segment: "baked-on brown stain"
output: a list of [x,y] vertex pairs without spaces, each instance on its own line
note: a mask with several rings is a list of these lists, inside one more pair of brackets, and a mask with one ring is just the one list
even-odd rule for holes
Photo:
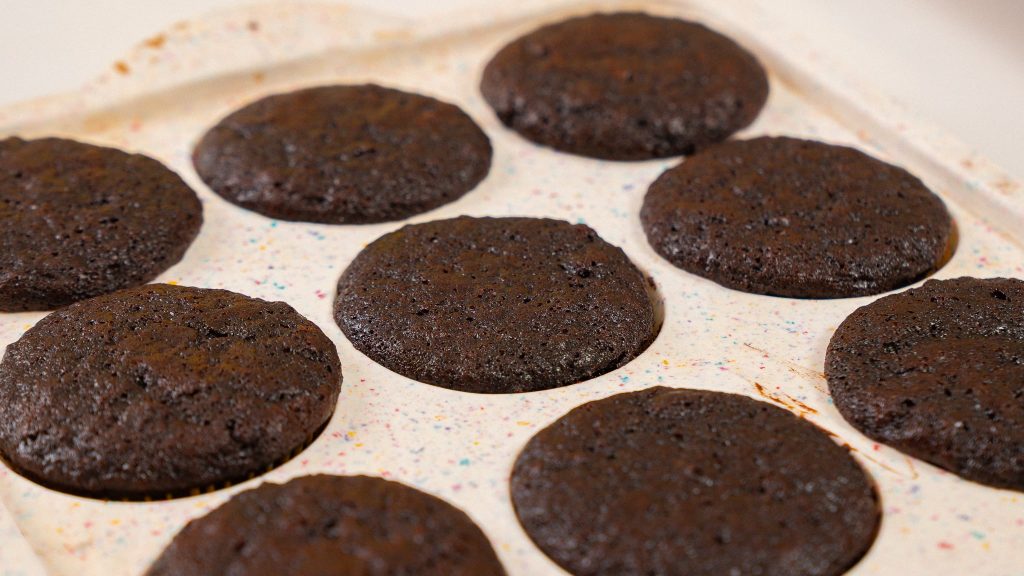
[[144,41],[144,46],[153,49],[159,49],[163,47],[167,40],[167,36],[163,34],[159,34]]
[[[823,372],[814,370],[800,365],[784,358],[774,358],[774,360],[779,362],[786,366],[788,371],[800,377],[817,391],[823,394],[828,394],[826,386],[824,385],[825,377]],[[743,343],[743,346],[761,354],[765,359],[772,358],[771,354],[765,350],[748,343]]]
[[784,398],[769,392],[758,382],[752,382],[758,394],[770,401],[778,404],[801,416],[808,414],[817,414],[817,410],[797,399],[785,393],[779,392]]

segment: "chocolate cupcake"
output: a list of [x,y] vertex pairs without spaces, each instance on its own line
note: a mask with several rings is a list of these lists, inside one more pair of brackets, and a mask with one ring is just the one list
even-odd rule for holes
[[52,309],[119,289],[144,284],[179,261],[197,235],[202,223],[202,207],[196,195],[175,173],[153,158],[69,140],[50,138],[31,140],[8,138],[0,141],[0,226],[4,231],[0,236],[0,312]]
[[637,13],[612,13],[578,17],[542,27],[501,48],[484,70],[480,91],[503,123],[533,142],[575,154],[612,160],[638,160],[687,154],[723,139],[751,123],[764,105],[769,91],[766,73],[754,56],[728,38],[698,23]]
[[644,350],[657,334],[657,319],[646,279],[619,248],[609,245],[589,227],[551,219],[462,217],[407,226],[373,241],[354,260],[339,280],[334,311],[338,324],[355,347],[383,366],[416,380],[451,389],[482,393],[516,393],[559,387],[592,378],[626,364]]
[[1024,281],[1004,278],[988,279],[929,280],[923,286],[880,299],[855,311],[842,322],[829,343],[824,370],[837,409],[853,426],[871,438],[968,479],[997,487],[1024,491]]
[[147,576],[176,576],[244,574],[249,576],[318,575],[501,576],[505,573],[487,538],[465,513],[437,498],[401,484],[377,478],[318,475],[301,477],[281,485],[268,483],[239,494],[210,513],[187,524],[147,572]]
[[553,560],[573,575],[638,574],[686,574],[692,576],[739,574],[839,576],[848,570],[869,548],[876,535],[880,511],[871,480],[846,451],[815,426],[779,408],[735,394],[657,387],[589,402],[573,410],[533,437],[516,460],[511,477],[511,493],[517,516],[531,539]]
[[61,491],[98,498],[143,499],[184,495],[244,480],[285,460],[310,443],[331,418],[343,378],[336,349],[323,332],[284,303],[253,299],[232,292],[156,284],[130,289],[76,303],[46,316],[7,349],[0,364],[0,455],[14,470],[32,480]]
[[934,272],[949,259],[955,244],[955,229],[944,203],[917,178],[902,169],[850,148],[784,137],[765,137],[721,144],[696,155],[662,174],[650,187],[643,204],[641,220],[651,246],[675,266],[733,289],[759,294],[803,298],[838,298],[871,295],[906,286]]
[[426,96],[370,85],[316,87],[263,98],[227,116],[201,138],[192,158],[199,176],[220,196],[240,206],[273,218],[334,224],[368,223],[402,219],[456,200],[477,185],[488,173],[492,153],[489,140],[472,119],[457,107]]

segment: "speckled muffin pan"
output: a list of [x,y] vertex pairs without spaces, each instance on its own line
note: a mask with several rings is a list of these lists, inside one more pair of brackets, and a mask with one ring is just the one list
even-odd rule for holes
[[[859,84],[847,80],[800,38],[799,22],[780,22],[752,1],[559,2],[524,0],[421,22],[327,5],[286,4],[234,10],[177,25],[151,38],[80,91],[0,110],[0,136],[61,136],[145,153],[171,166],[200,194],[206,223],[182,261],[156,278],[159,282],[227,289],[267,300],[284,300],[320,327],[337,344],[346,379],[334,415],[322,435],[294,459],[250,481],[200,496],[144,503],[105,502],[53,492],[0,467],[0,575],[140,575],[182,526],[243,490],[308,474],[371,475],[396,480],[437,496],[465,511],[484,530],[510,575],[562,574],[561,570],[532,543],[516,519],[509,495],[509,474],[518,453],[536,432],[584,402],[657,385],[737,393],[768,401],[801,415],[847,444],[877,484],[883,513],[878,538],[851,576],[910,575],[960,574],[1008,576],[1024,566],[1024,495],[969,482],[865,438],[844,421],[830,401],[822,372],[827,342],[842,319],[875,297],[822,301],[785,299],[733,291],[674,267],[648,246],[638,215],[648,184],[679,159],[621,163],[576,157],[534,145],[502,126],[478,90],[483,67],[501,46],[544,23],[599,10],[637,9],[699,21],[739,41],[768,68],[772,92],[760,117],[736,136],[786,135],[848,145],[910,170],[943,199],[955,220],[959,237],[955,254],[933,277],[1024,277],[1024,190],[992,165]],[[355,349],[331,318],[336,280],[365,244],[406,224],[462,216],[534,216],[586,223],[654,280],[664,305],[664,325],[652,345],[628,364],[577,385],[525,394],[479,395],[429,386],[390,372]],[[228,113],[263,96],[312,86],[368,82],[424,94],[458,105],[485,131],[494,148],[492,168],[480,185],[452,203],[402,221],[354,226],[277,221],[233,206],[202,185],[189,160],[194,145],[204,132]],[[0,314],[0,345],[10,344],[41,318],[43,312]]]

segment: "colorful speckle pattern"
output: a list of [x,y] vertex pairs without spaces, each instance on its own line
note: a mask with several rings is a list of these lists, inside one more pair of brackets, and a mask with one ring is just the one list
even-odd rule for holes
[[[850,311],[873,300],[795,301],[733,292],[669,266],[646,243],[637,215],[647,184],[676,161],[613,163],[577,158],[533,146],[501,127],[476,90],[480,71],[493,51],[521,32],[567,13],[542,0],[523,0],[501,15],[491,10],[418,26],[335,7],[287,4],[222,14],[180,25],[150,40],[98,81],[74,96],[0,111],[0,133],[57,134],[143,151],[172,165],[201,193],[207,223],[186,258],[159,279],[166,282],[229,289],[270,300],[285,300],[321,326],[339,347],[346,379],[335,416],[321,437],[293,460],[255,480],[210,494],[164,502],[107,503],[64,495],[39,487],[0,466],[0,576],[77,575],[139,574],[181,526],[244,488],[314,472],[363,473],[399,480],[442,497],[467,511],[485,530],[512,575],[556,574],[561,572],[535,548],[517,524],[508,496],[507,477],[516,454],[532,434],[581,402],[656,385],[740,392],[785,407],[822,426],[850,448],[878,483],[885,513],[877,543],[851,574],[971,574],[975,576],[1021,576],[1024,569],[1024,495],[975,485],[866,439],[844,422],[830,402],[820,368],[831,332]],[[666,324],[653,346],[628,366],[575,386],[521,395],[479,396],[423,385],[387,371],[353,349],[330,318],[336,277],[367,242],[402,225],[330,226],[273,221],[224,202],[201,185],[189,162],[190,147],[206,127],[237,106],[269,93],[311,85],[368,80],[436,96],[462,105],[487,131],[496,149],[493,170],[480,187],[455,203],[410,220],[416,222],[465,214],[554,216],[591,225],[653,277],[665,302]],[[1006,218],[1021,216],[1019,186],[941,137],[902,121],[884,101],[864,100],[839,107],[831,90],[855,88],[816,81],[831,69],[746,0],[723,3],[700,1],[683,6],[657,1],[635,3],[639,7],[706,20],[761,53],[773,70],[771,98],[762,117],[742,135],[788,134],[854,145],[916,171],[948,202],[960,228],[960,249],[938,277],[1024,275],[1024,250]],[[43,314],[0,315],[0,344],[12,343]],[[587,12],[606,4],[574,4],[572,12]],[[475,29],[483,21],[515,23]],[[507,20],[542,9],[545,15]]]

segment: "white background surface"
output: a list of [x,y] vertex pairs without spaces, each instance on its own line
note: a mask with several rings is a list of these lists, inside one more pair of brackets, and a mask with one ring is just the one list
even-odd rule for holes
[[[1018,41],[1024,33],[1024,2],[1015,0],[761,0],[766,8],[788,19],[799,21],[807,36],[827,58],[944,128],[1000,165],[1020,179],[1024,179],[1024,43]],[[57,92],[71,91],[111,65],[135,44],[179,20],[190,18],[209,10],[259,0],[0,0],[0,105]],[[351,3],[423,18],[464,7],[486,7],[488,0],[347,0]]]

